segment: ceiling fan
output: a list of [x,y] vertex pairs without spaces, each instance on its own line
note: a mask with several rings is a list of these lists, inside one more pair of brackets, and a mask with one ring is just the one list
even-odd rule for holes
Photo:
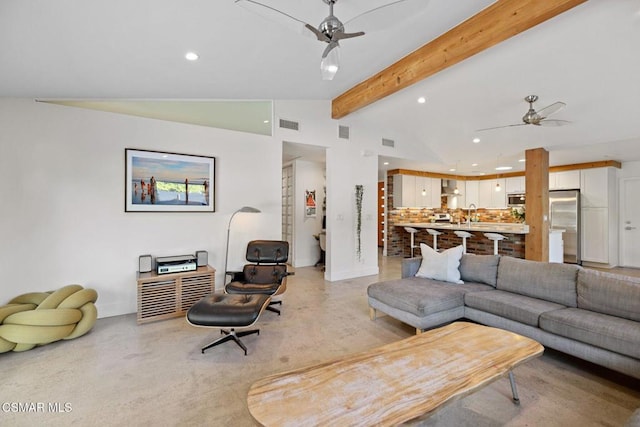
[[508,127],[531,125],[540,126],[562,126],[570,123],[570,121],[553,119],[548,119],[548,117],[560,110],[567,105],[563,102],[556,102],[548,106],[537,111],[534,108],[532,104],[538,100],[538,95],[529,95],[524,98],[525,101],[529,103],[529,109],[525,115],[522,118],[523,123],[480,129],[477,131],[484,131]]
[[322,54],[321,69],[323,80],[332,80],[340,67],[339,50],[339,40],[358,37],[364,35],[364,31],[353,32],[349,33],[345,31],[345,25],[365,17],[369,18],[378,16],[379,21],[376,25],[376,29],[398,22],[388,18],[389,7],[409,4],[424,8],[429,0],[396,0],[368,10],[350,19],[344,23],[334,15],[333,9],[338,0],[322,0],[329,8],[329,15],[316,27],[266,4],[252,0],[235,0],[235,3],[253,11],[289,25],[293,24],[300,28],[302,32],[313,35],[318,40],[328,44]]

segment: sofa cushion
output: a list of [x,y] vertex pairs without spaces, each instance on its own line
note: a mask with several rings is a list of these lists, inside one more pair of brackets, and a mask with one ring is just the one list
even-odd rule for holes
[[576,265],[532,261],[503,256],[500,260],[498,268],[497,289],[516,293],[557,303],[569,307],[577,307],[576,283],[578,271],[580,267]]
[[368,287],[367,292],[368,296],[394,308],[408,312],[420,317],[461,306],[464,304],[464,294],[469,291],[492,290],[490,286],[479,284],[471,284],[453,285],[449,283],[415,277],[374,283]]
[[577,301],[578,307],[597,312],[611,315],[633,320],[640,321],[640,278],[630,277],[593,270],[582,269],[578,274],[577,289],[578,297]]
[[461,259],[459,268],[461,279],[465,282],[470,282],[483,283],[495,287],[497,278],[498,265],[500,258],[498,255],[487,255],[463,254]]
[[538,327],[539,316],[544,312],[566,308],[565,306],[535,298],[498,290],[493,291],[471,292],[466,293],[464,297],[465,305],[480,310],[512,320],[527,324],[531,326]]
[[551,333],[609,350],[635,358],[640,358],[640,323],[630,320],[577,308],[568,308],[544,313],[540,317],[540,328]]
[[464,283],[460,278],[459,266],[461,257],[463,253],[463,247],[459,246],[445,250],[441,253],[438,253],[429,246],[421,242],[420,246],[422,255],[422,261],[416,277],[426,278],[460,284]]

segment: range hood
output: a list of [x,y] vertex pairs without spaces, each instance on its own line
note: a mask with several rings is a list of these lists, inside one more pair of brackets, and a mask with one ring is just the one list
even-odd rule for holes
[[441,196],[451,197],[455,197],[462,196],[462,194],[458,192],[459,193],[455,193],[455,189],[457,188],[457,182],[456,180],[448,179],[442,179],[441,182],[442,182],[441,189]]

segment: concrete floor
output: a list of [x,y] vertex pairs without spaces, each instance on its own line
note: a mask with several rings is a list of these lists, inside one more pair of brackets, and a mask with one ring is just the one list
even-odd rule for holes
[[[253,382],[267,375],[316,363],[379,346],[411,335],[415,330],[386,316],[369,321],[365,288],[379,279],[400,277],[399,258],[381,258],[381,275],[330,283],[323,280],[321,270],[311,267],[297,269],[283,298],[282,316],[265,311],[258,324],[262,333],[242,338],[249,350],[248,357],[232,342],[201,353],[199,348],[219,336],[216,330],[189,326],[182,317],[138,326],[135,314],[100,319],[89,334],[76,340],[51,344],[23,353],[0,354],[0,426],[89,426],[255,426],[246,406],[246,395]],[[510,400],[511,392],[508,379],[499,380],[471,395],[447,405],[430,418],[409,424],[428,426],[621,426],[640,404],[640,382],[630,378],[548,349],[543,356],[517,368],[515,373],[522,404],[516,407]],[[274,407],[274,411],[286,413],[286,409]],[[25,409],[17,404],[32,404]]]

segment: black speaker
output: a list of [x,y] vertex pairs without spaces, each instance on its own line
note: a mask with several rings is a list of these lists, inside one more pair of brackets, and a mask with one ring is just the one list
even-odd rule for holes
[[197,260],[197,267],[207,266],[208,262],[208,255],[207,251],[201,250],[195,253]]
[[140,273],[144,273],[151,272],[153,268],[152,256],[150,255],[142,255],[140,256],[139,257],[139,271]]

